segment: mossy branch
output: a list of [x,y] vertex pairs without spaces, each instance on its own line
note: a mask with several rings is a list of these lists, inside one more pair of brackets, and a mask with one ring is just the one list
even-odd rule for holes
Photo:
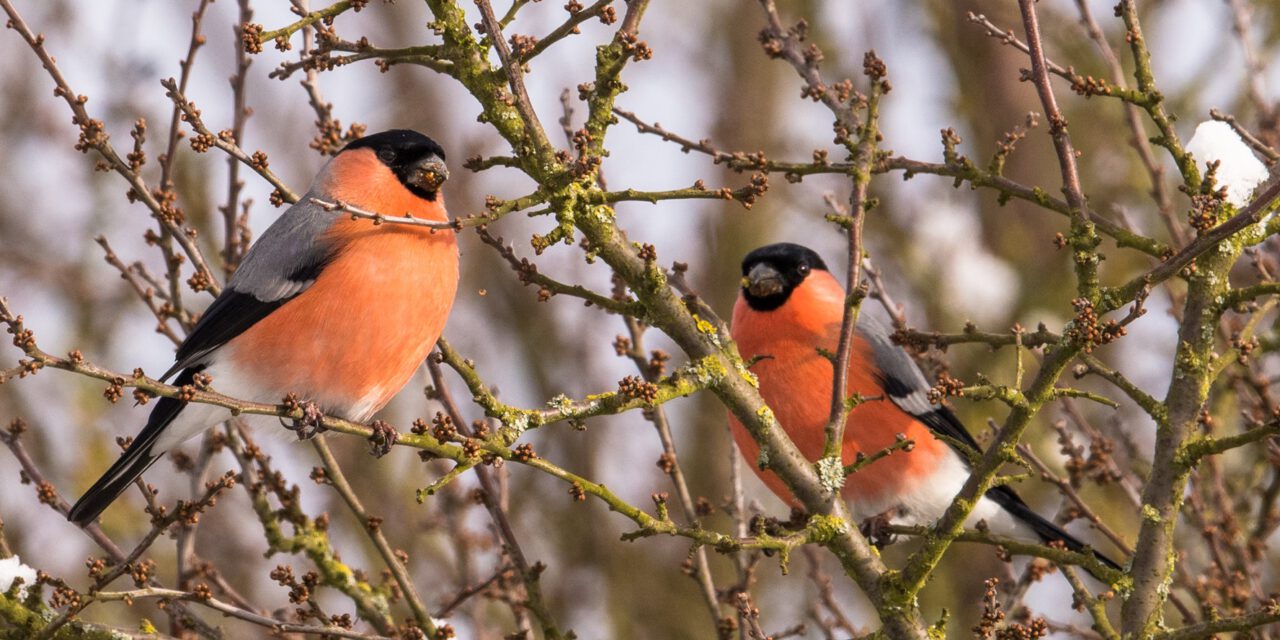
[[357,3],[347,0],[342,0],[324,8],[309,12],[299,20],[276,30],[261,32],[257,34],[257,42],[266,43],[282,38],[287,39],[297,32],[322,20],[328,21],[353,8]]
[[[1127,581],[1127,575],[1122,571],[1117,570],[1104,563],[1093,553],[1078,552],[1036,543],[1023,541],[978,530],[965,530],[958,534],[954,541],[983,544],[1000,548],[1012,555],[1044,558],[1062,566],[1079,566],[1114,585],[1124,585]],[[926,538],[934,534],[932,528],[923,526],[888,525],[884,530],[888,533]]]

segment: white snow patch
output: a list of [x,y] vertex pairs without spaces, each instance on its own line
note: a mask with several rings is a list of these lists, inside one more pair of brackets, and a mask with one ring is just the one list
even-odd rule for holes
[[23,581],[18,593],[18,598],[26,598],[27,589],[35,584],[37,575],[37,570],[22,563],[19,557],[15,555],[9,558],[0,559],[0,593],[7,592],[17,577]]
[[1227,200],[1236,207],[1243,207],[1248,203],[1255,188],[1269,177],[1267,167],[1254,154],[1250,148],[1226,122],[1211,120],[1199,124],[1185,149],[1194,155],[1201,172],[1206,171],[1209,161],[1221,161],[1216,173],[1217,185],[1227,187]]

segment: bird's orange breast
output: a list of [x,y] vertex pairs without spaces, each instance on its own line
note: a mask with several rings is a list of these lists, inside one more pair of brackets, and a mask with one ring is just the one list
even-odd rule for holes
[[[454,231],[393,224],[374,225],[372,221],[343,219],[326,235],[340,249],[310,287],[229,343],[230,357],[257,380],[281,393],[294,392],[348,418],[364,420],[385,405],[411,378],[442,333],[455,296],[459,274],[458,253]],[[443,203],[405,200],[394,205],[405,204],[415,216],[444,219]],[[394,209],[382,206],[375,209],[389,213]]]
[[[812,277],[795,290],[790,300],[776,311],[760,312],[750,309],[741,296],[735,309],[732,334],[744,359],[759,358],[750,369],[758,378],[761,395],[770,406],[778,422],[805,457],[813,462],[821,457],[832,398],[833,364],[817,350],[836,351],[842,311],[843,293],[833,279],[826,285]],[[848,414],[841,453],[845,464],[853,463],[859,453],[870,455],[893,444],[899,432],[917,443],[911,452],[897,452],[847,477],[843,492],[845,499],[878,503],[899,492],[907,490],[937,465],[939,456],[947,455],[946,444],[933,437],[928,428],[898,407],[885,394],[875,375],[870,344],[856,336],[847,377],[847,395],[860,394],[865,400]],[[735,441],[748,462],[756,463],[760,448],[733,414],[729,417]],[[773,492],[789,504],[797,504],[778,475],[752,464],[759,476]]]

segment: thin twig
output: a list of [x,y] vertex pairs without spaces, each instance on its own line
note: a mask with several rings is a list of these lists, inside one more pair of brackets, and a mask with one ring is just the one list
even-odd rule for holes
[[389,544],[380,526],[376,525],[371,517],[348,482],[338,463],[329,449],[324,434],[313,437],[311,443],[323,463],[326,473],[326,481],[336,490],[353,514],[372,542],[399,586],[421,630],[432,637],[436,632],[436,626],[418,594],[416,588],[405,567]]

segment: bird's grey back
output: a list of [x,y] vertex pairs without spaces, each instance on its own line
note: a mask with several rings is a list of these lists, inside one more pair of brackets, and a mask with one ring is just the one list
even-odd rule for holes
[[321,238],[342,215],[338,212],[328,211],[310,200],[323,197],[313,192],[308,192],[300,201],[289,208],[269,227],[248,252],[229,283],[229,287],[267,302],[295,296],[308,287],[331,256],[332,248]]
[[859,316],[858,331],[871,346],[874,362],[886,391],[894,402],[903,409],[914,415],[922,415],[936,408],[929,402],[927,395],[930,386],[921,370],[902,347],[892,341],[890,329],[880,320],[864,310]]

